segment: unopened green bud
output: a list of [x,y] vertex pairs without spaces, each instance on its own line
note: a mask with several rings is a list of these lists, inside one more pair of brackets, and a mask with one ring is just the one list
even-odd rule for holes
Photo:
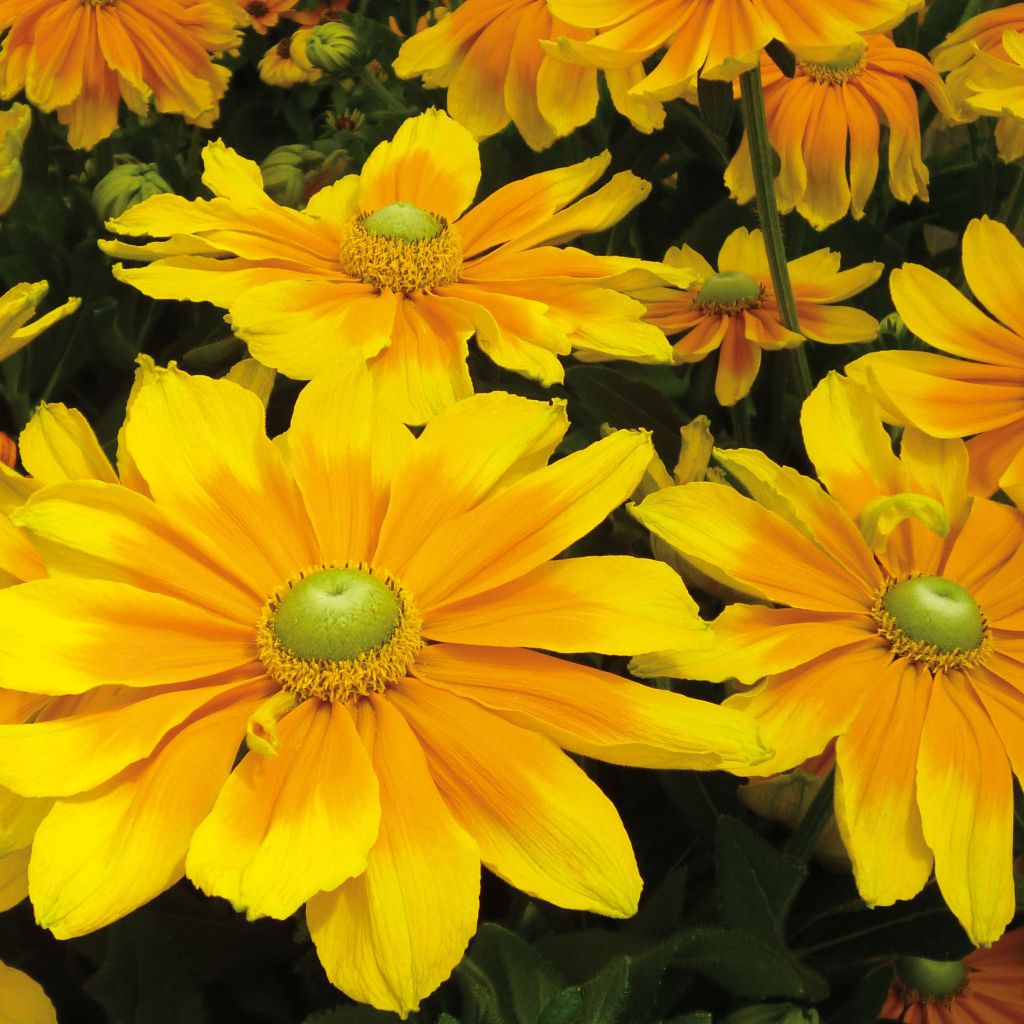
[[126,161],[116,166],[101,179],[94,188],[92,199],[93,207],[102,219],[106,220],[118,217],[128,209],[155,195],[169,193],[173,190],[160,174],[156,164],[144,164],[133,161]]
[[811,1008],[805,1008],[786,1003],[784,1004],[762,1004],[741,1009],[724,1018],[721,1024],[821,1024],[817,1011]]
[[359,41],[353,29],[341,21],[331,21],[314,28],[307,43],[307,58],[314,67],[332,75],[343,75],[359,60]]
[[260,168],[266,192],[279,204],[297,209],[302,207],[305,201],[307,177],[321,169],[325,159],[323,154],[300,143],[277,147],[261,163]]

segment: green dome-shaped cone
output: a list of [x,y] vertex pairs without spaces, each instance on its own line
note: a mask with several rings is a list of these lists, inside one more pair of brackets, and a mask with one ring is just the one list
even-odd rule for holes
[[424,241],[437,237],[441,232],[443,225],[437,217],[409,202],[399,201],[385,206],[366,217],[362,222],[363,229],[369,233],[395,240],[410,242]]
[[360,655],[380,648],[393,634],[401,619],[401,607],[395,594],[384,584],[369,574],[353,569],[331,568],[313,573],[298,581],[280,602],[274,616],[273,631],[279,644],[298,657],[336,661],[352,661]]
[[882,606],[893,618],[897,627],[912,640],[928,643],[943,652],[975,650],[984,638],[984,622],[980,609],[970,594],[957,583],[939,576],[921,576],[898,583],[889,590],[882,602]]
[[713,275],[704,281],[697,295],[697,303],[702,306],[714,305],[724,306],[757,300],[762,290],[760,283],[748,274],[738,271],[725,271]]
[[905,957],[897,961],[897,973],[906,988],[921,995],[939,1000],[950,999],[963,989],[969,971],[961,961],[938,961],[914,957]]

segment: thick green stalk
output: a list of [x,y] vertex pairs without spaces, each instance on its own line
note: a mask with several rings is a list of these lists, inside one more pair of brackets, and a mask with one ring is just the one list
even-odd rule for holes
[[[740,75],[741,104],[754,178],[757,206],[766,248],[773,286],[783,325],[792,331],[799,333],[798,317],[787,265],[781,220],[775,196],[773,154],[769,143],[760,66],[756,65],[753,69]],[[791,350],[794,372],[801,397],[809,395],[813,385],[803,345]]]

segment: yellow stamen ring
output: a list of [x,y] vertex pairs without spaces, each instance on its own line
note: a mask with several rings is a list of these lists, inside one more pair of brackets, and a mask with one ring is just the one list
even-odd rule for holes
[[[340,263],[345,273],[367,284],[394,292],[423,292],[457,282],[462,273],[462,252],[459,236],[445,218],[413,208],[421,217],[422,224],[415,221],[410,225],[408,215],[401,219],[393,215],[392,207],[413,205],[396,203],[370,214],[360,214],[342,229],[340,244]],[[435,224],[432,234],[421,226]]]
[[861,56],[857,61],[847,62],[816,62],[802,61],[798,62],[798,67],[810,78],[818,84],[835,85],[841,85],[860,76],[866,68],[866,56]]
[[[258,655],[270,677],[286,691],[303,699],[312,697],[327,701],[346,702],[360,696],[383,692],[406,676],[424,644],[420,631],[421,621],[410,594],[391,574],[361,561],[338,566],[323,564],[304,571],[278,589],[264,607],[259,622],[256,642]],[[276,629],[278,612],[299,587],[344,576],[363,575],[368,591],[386,589],[398,613],[387,620],[387,629],[372,640],[372,646],[356,644],[351,650],[352,657],[331,657],[313,656],[299,643],[288,644],[288,637],[295,634]],[[310,636],[320,634],[319,623],[310,622]],[[300,593],[296,597],[306,604],[307,596]]]
[[757,308],[762,305],[766,291],[763,285],[750,275],[740,271],[721,271],[709,277],[701,283],[694,299],[694,305],[702,311],[712,315],[735,315],[748,309]]
[[[897,589],[913,584],[920,588],[937,583],[962,591],[959,586],[940,577],[913,576],[902,580],[889,577],[876,594],[871,613],[879,633],[889,644],[894,656],[907,658],[923,664],[933,672],[968,669],[984,663],[991,649],[991,632],[981,610],[974,606],[978,619],[979,627],[977,631],[965,627],[959,622],[947,624],[944,631],[940,625],[935,635],[926,635],[908,615],[901,602],[893,599],[893,594],[898,598],[902,595]],[[957,646],[957,638],[965,646]],[[974,602],[964,590],[963,595]],[[963,629],[962,640],[957,634]]]

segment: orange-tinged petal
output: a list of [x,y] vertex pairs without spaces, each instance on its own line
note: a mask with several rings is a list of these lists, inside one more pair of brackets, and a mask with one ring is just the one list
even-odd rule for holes
[[916,795],[916,774],[921,734],[933,681],[930,671],[904,659],[897,659],[883,671],[870,699],[864,701],[847,731],[839,738],[836,746],[837,766],[835,802],[837,822],[851,860],[859,892],[869,906],[889,905],[898,900],[913,898],[928,881],[933,858],[924,838]]
[[[987,496],[1000,488],[1003,475],[1024,448],[1024,418],[1000,428],[970,438],[966,443],[970,459],[970,493]],[[1015,481],[1007,481],[1011,486]]]
[[315,538],[299,491],[284,466],[279,451],[266,436],[264,426],[265,409],[257,396],[232,382],[191,376],[174,369],[157,371],[138,391],[130,408],[125,433],[127,448],[158,504],[192,524],[244,571],[252,586],[268,596],[298,571],[319,562]]
[[115,483],[117,478],[92,429],[79,411],[60,404],[44,404],[37,411],[19,437],[19,454],[28,474],[45,485],[71,480],[100,480]]
[[923,731],[917,779],[917,793],[926,841],[935,855],[935,875],[944,899],[976,945],[993,943],[1002,933],[1014,914],[1013,855],[1013,783],[1007,756],[994,727],[965,674],[953,672],[935,679]]
[[747,716],[729,714],[717,705],[640,684],[605,672],[524,649],[484,649],[454,644],[434,644],[424,649],[413,670],[417,676],[480,704],[518,726],[545,735],[565,749],[607,762],[641,767],[706,769],[755,764],[766,755]]
[[505,101],[504,87],[512,56],[515,32],[511,19],[496,16],[472,42],[459,63],[454,67],[448,85],[447,106],[453,118],[467,129],[469,135],[478,139],[494,134],[507,125],[511,116]]
[[455,822],[431,778],[423,751],[406,723],[386,698],[374,697],[360,709],[359,732],[370,753],[380,786],[381,830],[369,854],[365,872],[333,891],[312,896],[307,909],[307,922],[320,959],[332,983],[355,999],[405,1016],[448,977],[461,958],[476,927],[480,884],[480,854],[473,839]]
[[[563,402],[537,402],[500,392],[475,395],[431,420],[397,468],[375,558],[392,572],[401,574],[422,543],[439,527],[472,509],[494,493],[545,465],[569,427]],[[460,452],[457,460],[451,459],[452,450]]]
[[388,505],[392,480],[413,446],[413,437],[392,411],[374,397],[370,375],[364,367],[355,367],[348,371],[326,372],[304,388],[297,399],[288,436],[289,466],[299,487],[316,536],[322,562],[369,561],[377,545],[378,536]]
[[744,330],[744,317],[728,317],[728,325],[721,343],[715,386],[716,400],[723,406],[733,406],[749,393],[760,367],[761,359],[761,349],[746,338]]
[[438,788],[456,819],[477,842],[483,863],[511,884],[529,894],[568,909],[589,910],[619,918],[634,914],[642,885],[628,838],[613,805],[576,765],[547,738],[511,724],[473,702],[418,681],[406,680],[391,696],[392,703],[412,727],[423,746]]
[[[963,236],[963,266],[968,285],[981,303],[1004,324],[1019,336],[1024,336],[1024,312],[1021,308],[1019,294],[1024,277],[1024,249],[1006,226],[986,217],[969,222]],[[1024,353],[1024,337],[1020,338],[1019,350]]]
[[57,1017],[53,1006],[42,987],[27,975],[0,962],[0,1024],[57,1024]]
[[850,613],[863,611],[870,603],[871,588],[865,581],[854,576],[780,516],[721,484],[696,482],[655,492],[630,511],[650,530],[684,555],[716,566],[771,601],[813,611]]
[[330,891],[366,869],[367,855],[376,838],[380,822],[378,784],[364,746],[360,743],[349,706],[308,698],[278,724],[280,746],[275,757],[250,750],[222,787],[212,810],[195,832],[187,858],[187,876],[206,894],[224,897],[251,919],[268,916],[284,920],[317,892]]
[[707,648],[694,647],[690,650],[664,650],[632,658],[630,669],[633,673],[647,678],[665,676],[676,678],[721,681],[735,679],[742,683],[752,684],[767,676],[807,663],[824,654],[864,640],[873,633],[873,624],[867,616],[841,615],[756,605],[735,604],[727,607],[711,625],[712,645]]
[[405,120],[392,141],[379,144],[366,161],[361,171],[359,201],[361,211],[371,212],[398,201],[409,202],[454,222],[473,201],[481,175],[478,148],[471,135],[443,111],[432,108],[423,115]]
[[425,614],[436,605],[470,597],[519,578],[538,565],[554,557],[600,522],[633,491],[651,458],[651,443],[647,435],[636,431],[618,431],[598,442],[532,473],[467,512],[440,525],[422,544],[401,573],[403,581],[416,595],[421,612]]
[[259,681],[239,688],[219,709],[196,718],[170,735],[151,757],[132,766],[97,790],[57,803],[36,832],[29,869],[29,887],[38,923],[62,939],[81,935],[114,922],[159,894],[182,877],[186,847],[195,827],[209,809],[232,764],[249,715],[265,694],[266,684]]
[[1019,562],[1009,562],[1024,545],[1024,516],[1017,510],[1001,503],[975,497],[968,517],[943,565],[942,573],[968,590],[985,612],[991,625],[999,624],[988,609],[1004,602],[1006,598],[1017,599],[1024,605],[1024,599],[1016,569]]
[[787,770],[820,753],[832,739],[845,733],[865,702],[870,701],[890,658],[887,646],[881,641],[868,641],[830,653],[783,673],[772,676],[754,689],[729,698],[724,705],[752,715],[758,725],[764,744],[776,755],[746,774],[766,775]]
[[676,572],[662,562],[625,556],[610,555],[556,560],[541,565],[520,578],[470,598],[433,608],[423,618],[423,635],[433,640],[501,647],[535,647],[567,653],[597,652],[627,655],[665,648],[705,647],[710,640],[705,623],[700,620],[696,606]]
[[123,583],[102,580],[63,578],[37,580],[0,591],[0,673],[6,684],[27,692],[75,694],[107,684],[147,687],[193,680],[249,665],[254,659],[254,625],[243,626],[173,597],[150,593]]

